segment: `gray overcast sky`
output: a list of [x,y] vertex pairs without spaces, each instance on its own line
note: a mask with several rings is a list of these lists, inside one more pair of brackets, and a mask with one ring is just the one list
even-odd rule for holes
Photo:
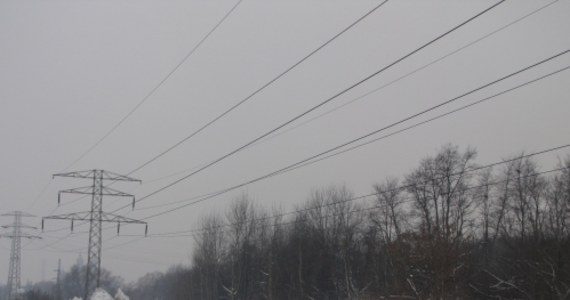
[[[87,181],[60,178],[51,180],[51,175],[65,169],[133,108],[144,96],[164,78],[236,2],[232,1],[116,1],[40,1],[0,0],[0,167],[0,205],[3,213],[18,209],[42,216],[89,210],[89,198],[71,202],[78,197],[64,195],[63,202],[73,203],[57,208],[57,190],[91,184]],[[244,0],[228,18],[157,92],[101,144],[68,170],[104,169],[126,174],[184,137],[270,80],[378,4],[378,1],[281,1]],[[200,195],[249,180],[379,128],[562,51],[570,49],[570,0],[560,0],[539,12],[458,53],[411,76],[314,121],[240,153],[163,192],[142,201],[134,212],[124,209],[120,213],[139,219],[173,206],[151,209],[142,208]],[[369,193],[373,184],[389,176],[401,176],[445,143],[477,147],[479,164],[494,162],[520,151],[530,152],[569,143],[570,70],[443,119],[316,164],[251,185],[200,204],[149,220],[150,234],[196,228],[201,216],[224,210],[233,198],[245,192],[262,207],[289,210],[306,199],[311,189],[344,183],[357,195]],[[372,73],[493,4],[496,1],[419,1],[393,0],[277,82],[180,147],[131,176],[144,180],[142,184],[117,184],[113,186],[142,197],[187,173],[155,180],[210,161],[242,145]],[[518,0],[508,1],[464,27],[325,106],[303,120],[340,106],[547,4],[552,1]],[[104,236],[103,267],[130,280],[177,263],[190,264],[192,237],[144,239],[116,248],[134,237],[113,238],[115,230],[107,230]],[[42,234],[43,241],[24,242],[22,280],[53,279],[58,257],[68,269],[87,244],[86,226],[78,226],[75,234],[68,236],[69,222],[47,221],[45,230],[66,229]],[[569,65],[569,54],[417,119],[421,121]],[[10,241],[0,239],[0,280],[6,280]],[[110,211],[128,203],[127,199],[105,198],[104,209]],[[538,158],[544,169],[553,167],[562,152]],[[130,225],[122,229],[124,234],[142,234],[145,228]],[[38,226],[39,218],[25,221]],[[12,222],[9,218],[2,218],[2,225]]]

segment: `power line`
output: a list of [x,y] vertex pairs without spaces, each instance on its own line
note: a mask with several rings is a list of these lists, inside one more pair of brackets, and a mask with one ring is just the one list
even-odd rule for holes
[[102,142],[115,131],[133,114],[166,82],[196,51],[232,13],[239,5],[243,0],[236,1],[236,3],[199,42],[199,43],[195,45],[173,69],[149,92],[143,97],[141,101],[136,105],[118,122],[98,140],[89,148],[84,152],[61,172],[65,172],[82,159],[92,151]]
[[[450,176],[461,176],[468,173],[472,173],[478,171],[509,163],[515,161],[564,149],[570,147],[570,144],[567,144],[515,157],[511,159],[499,161],[481,166],[476,166],[462,172],[450,174]],[[367,198],[381,194],[376,192],[346,199],[318,206],[297,210],[287,212],[266,217],[251,219],[243,222],[260,221],[270,219],[274,219],[290,215],[330,206]],[[187,236],[194,236],[195,234],[204,230],[204,228],[197,229],[185,230],[170,232],[153,234],[149,234],[148,237],[163,237],[167,238]],[[121,235],[124,237],[138,237],[138,238],[119,244],[104,248],[105,250],[119,247],[130,244],[145,238],[145,236],[135,235]],[[524,178],[538,176],[568,169],[563,167],[525,176]],[[414,184],[401,185],[383,192],[387,193],[413,187],[420,185],[416,183]],[[58,250],[58,252],[77,252],[86,249],[86,248],[71,250]],[[505,182],[507,180],[503,180],[491,183],[489,185],[497,185]],[[468,189],[472,189],[484,186],[482,185],[468,187]],[[30,250],[40,250],[56,243],[51,244],[37,249]],[[225,224],[219,227],[227,227],[236,224]],[[70,236],[66,236],[56,241],[58,242]],[[290,223],[281,223],[276,225],[286,225]],[[192,234],[177,235],[175,234],[192,233]],[[405,200],[400,203],[409,202],[409,200]],[[426,184],[429,182],[425,182],[421,184]],[[115,235],[112,239],[117,238]]]
[[449,111],[428,119],[414,124],[391,133],[384,135],[363,143],[354,146],[311,161],[306,162],[287,170],[290,171],[336,156],[362,147],[386,138],[405,132],[425,124],[429,123],[474,106],[495,98],[523,87],[559,73],[570,69],[570,66],[568,66],[527,82],[521,84],[485,98],[479,100]]
[[[460,47],[455,50],[444,55],[389,82],[347,102],[307,120],[289,128],[272,135],[252,145],[253,146],[262,143],[303,126],[327,115],[353,103],[367,97],[404,79],[460,52],[506,29],[530,17],[560,1],[561,0],[554,0],[514,20],[468,43]],[[163,180],[174,176],[183,174],[186,172],[197,169],[209,163],[209,161],[186,169],[150,180],[146,180],[147,183]]]
[[301,64],[349,30],[384,5],[389,0],[385,0],[379,4],[362,16],[338,33],[297,62],[263,85],[252,93],[229,108],[219,115],[214,118],[192,133],[168,148],[141,165],[128,173],[131,174],[143,168],[179,146],[190,139],[240,106],[268,87]]
[[[205,166],[189,175],[184,177],[173,183],[138,200],[137,203],[181,181],[222,160],[231,155],[240,151],[250,145],[269,135],[283,127],[291,123],[321,106],[328,102],[329,102],[369,79],[393,66],[398,63],[447,35],[461,27],[497,6],[505,0],[503,0],[490,7],[471,18],[432,40],[420,47],[397,60],[371,75],[323,102],[302,114],[256,139],[225,156]],[[124,206],[113,211],[115,212],[126,207]],[[212,195],[213,197],[218,195]]]
[[[467,107],[468,106],[463,107],[416,124],[386,135],[380,137],[375,139],[327,156],[301,164],[291,168],[283,168],[252,180],[230,187],[203,195],[197,196],[191,198],[178,201],[139,208],[135,209],[138,211],[163,207],[198,199],[202,200],[202,198],[220,195],[244,186],[258,181],[301,168],[318,162],[356,149],[365,146],[383,139],[403,132],[427,123],[435,120]],[[522,156],[524,158],[543,154],[559,150],[570,147],[570,143],[566,145],[563,145]],[[482,169],[487,168],[506,163],[519,159],[506,160],[481,167],[478,167],[472,170],[475,171]],[[475,105],[472,103],[467,106]]]
[[[327,156],[318,159],[314,159],[342,147],[342,145],[333,148],[314,156],[265,175],[259,177],[241,184],[204,195],[199,196],[172,203],[165,204],[144,208],[154,208],[166,206],[182,202],[186,202],[197,199],[196,201],[146,217],[144,220],[151,218],[201,202],[205,201],[238,188],[287,172],[303,167],[346,152],[354,150],[377,141],[403,132],[449,115],[456,112],[460,111],[507,93],[544,79],[548,77],[561,72],[570,68],[570,67],[565,67],[521,84],[464,106],[442,114],[391,133],[352,147],[339,152],[333,153]],[[570,145],[564,145],[523,156],[528,157],[562,149],[570,146]],[[560,55],[559,54],[526,68],[527,69],[536,66]],[[494,82],[503,80],[521,72],[522,71],[518,71],[502,78]],[[509,161],[505,161],[474,169],[476,170],[504,163]],[[465,94],[459,97],[465,96],[476,90],[480,90],[481,87]],[[350,142],[362,139],[362,137]]]
[[[197,203],[202,202],[229,191],[276,175],[325,155],[362,140],[394,127],[415,118],[449,104],[462,98],[495,84],[528,70],[550,61],[562,55],[567,54],[570,50],[566,50],[536,63],[509,74],[463,94],[419,112],[364,135],[329,149],[325,151],[278,170],[228,189],[220,191],[220,192],[181,206],[158,213],[142,219],[144,220],[171,212]],[[514,88],[511,88],[487,98],[479,101],[479,103],[522,87],[534,82],[538,81],[568,69],[570,67],[566,67],[520,85]],[[116,210],[124,208],[122,207]],[[145,198],[144,196],[141,200]]]
[[[300,60],[275,77],[246,97],[200,128],[191,134],[167,149],[143,164],[129,172],[127,176],[143,168],[169,152],[188,140],[214,123],[262,91],[311,57],[331,43],[343,34],[355,26],[367,17],[376,11],[389,1],[385,0],[376,6],[328,40],[305,56]],[[63,205],[66,205],[78,201],[84,197],[82,197]],[[233,8],[237,7],[237,3]],[[226,17],[232,12],[230,11]]]
[[[88,231],[81,231],[79,232],[71,232],[64,236],[60,237],[47,236],[44,231],[41,235],[43,237],[54,239],[54,241],[47,244],[39,247],[37,248],[30,248],[26,250],[31,251],[35,251],[44,250],[47,248],[52,248],[56,250],[58,251],[56,252],[67,252],[64,250],[62,250],[54,247],[54,245],[60,243],[65,240],[71,237],[72,236],[77,236],[80,234],[86,234],[90,232]],[[87,247],[84,247],[80,250],[87,250]],[[78,251],[66,251],[69,252],[80,252]]]
[[[260,140],[268,136],[281,129],[332,101],[349,91],[397,64],[453,32],[472,21],[506,1],[507,0],[501,0],[493,5],[449,30],[426,43],[377,71],[360,80],[329,98],[316,105],[302,113],[276,127],[238,148],[226,154],[203,167],[163,187],[156,190],[137,200],[138,203],[181,182],[231,156],[237,153]],[[116,210],[124,208],[122,207]]]
[[38,195],[34,198],[27,208],[26,211],[31,211],[31,209],[35,206],[37,202],[45,193],[52,182],[51,177],[50,179],[42,189]]
[[498,28],[450,52],[399,77],[368,92],[349,101],[333,108],[316,116],[298,124],[266,138],[262,142],[269,140],[296,129],[323,117],[358,101],[382,90],[431,66],[456,54],[506,29],[511,26],[516,24],[534,15],[561,0],[555,0],[542,6],[525,15]]
[[[418,186],[418,184],[410,184],[406,185],[402,185],[383,192],[377,192],[361,195],[338,201],[291,211],[264,217],[248,219],[243,221],[229,224],[225,224],[212,228],[204,228],[204,227],[195,229],[161,233],[153,234],[149,234],[148,237],[161,237],[170,238],[175,237],[194,236],[198,233],[203,232],[209,229],[215,229],[229,227],[246,223],[263,221],[271,219],[275,219],[306,212],[318,209],[359,200],[379,195],[383,193],[389,193],[395,191],[403,190],[411,187]],[[520,177],[523,179],[536,177],[569,169],[570,167],[562,167],[560,168],[552,169],[545,171]],[[481,187],[498,185],[510,181],[507,179],[484,184],[466,187],[466,190],[476,189]],[[515,160],[519,160],[530,156],[526,155],[524,156],[520,156],[514,159],[492,164],[485,167],[488,168],[500,164],[511,162]],[[358,212],[377,209],[382,207],[376,206],[356,210],[352,212]],[[413,199],[404,199],[394,204],[398,205],[413,201]],[[286,223],[280,223],[276,225],[285,225],[292,222],[288,222]],[[129,235],[133,237],[140,237],[140,235]],[[465,172],[472,172],[476,169],[473,169]],[[450,193],[444,193],[440,195],[445,195]],[[483,168],[475,168],[479,170]],[[458,176],[453,174],[450,176]]]
[[[259,218],[249,219],[242,222],[221,225],[216,228],[222,228],[248,222],[257,222],[271,219],[275,219],[304,212],[326,207],[368,198],[374,196],[380,195],[380,192],[367,194],[353,197],[339,201],[324,204],[324,205],[315,206]],[[528,154],[518,156],[514,158],[493,163],[482,166],[477,166],[461,172],[450,174],[450,176],[462,176],[467,173],[471,173],[485,169],[491,168],[500,165],[543,154],[570,147],[570,144],[560,146],[547,149]],[[176,237],[195,236],[195,234],[205,231],[205,227],[197,229],[185,230],[153,234],[149,234],[148,237],[176,238]],[[138,238],[105,248],[105,250],[121,247],[125,245],[130,244],[145,238],[145,236],[135,235],[123,235],[123,237],[136,237]],[[524,176],[521,178],[526,178],[535,177],[568,169],[568,167],[562,167]],[[411,184],[401,185],[382,192],[385,193],[402,190],[420,185],[417,183]],[[467,187],[467,189],[473,189],[489,185],[497,185],[505,182],[508,180],[502,180],[484,184]],[[271,226],[280,226],[299,222],[297,221],[274,224]],[[378,205],[373,207],[356,210],[355,212],[377,209]],[[59,252],[76,252],[86,249],[82,248],[70,251],[62,250]],[[407,202],[412,200],[402,200],[396,204],[401,204]],[[429,182],[424,182],[420,184],[426,184]],[[34,249],[39,250],[44,248]]]

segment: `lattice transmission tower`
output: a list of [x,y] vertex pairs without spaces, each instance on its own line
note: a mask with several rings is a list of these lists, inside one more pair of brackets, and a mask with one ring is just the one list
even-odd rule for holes
[[10,259],[7,285],[6,300],[17,300],[22,299],[21,286],[21,238],[32,239],[38,239],[41,237],[22,232],[22,228],[31,229],[38,229],[36,228],[22,223],[22,217],[36,217],[32,215],[21,211],[16,211],[8,213],[0,215],[3,216],[10,216],[14,217],[14,222],[11,224],[2,226],[2,228],[12,228],[12,233],[4,234],[0,234],[0,237],[5,238],[9,238],[12,240],[11,245]]
[[91,179],[93,185],[84,187],[58,191],[58,206],[61,201],[61,195],[66,193],[71,194],[76,194],[91,195],[91,211],[64,214],[51,216],[47,216],[42,219],[42,230],[44,227],[44,219],[50,219],[71,220],[71,229],[73,232],[74,221],[89,221],[90,225],[88,247],[88,257],[86,269],[84,299],[89,299],[89,297],[100,285],[101,254],[102,246],[102,222],[117,223],[117,234],[119,234],[121,223],[142,224],[146,225],[145,232],[145,236],[148,229],[147,223],[142,221],[129,218],[109,213],[103,212],[103,196],[131,197],[133,209],[135,204],[135,196],[116,190],[104,185],[104,181],[110,181],[115,182],[119,181],[140,182],[140,180],[102,170],[88,170],[90,171],[71,172],[52,175],[55,177],[65,177]]
[[56,271],[56,284],[54,288],[54,300],[62,300],[62,295],[61,276],[61,259],[58,259],[58,267]]

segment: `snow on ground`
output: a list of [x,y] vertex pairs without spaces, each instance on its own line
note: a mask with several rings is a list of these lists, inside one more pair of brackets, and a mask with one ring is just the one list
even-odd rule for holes
[[115,300],[130,300],[130,298],[124,294],[122,290],[120,289],[119,288],[115,296]]
[[90,300],[113,300],[113,297],[108,293],[104,290],[99,288],[95,290],[95,291],[91,297]]
[[[104,290],[100,288],[97,289],[96,289],[92,296],[91,295],[90,300],[130,300],[130,298],[124,294],[122,290],[120,289],[119,288],[114,298],[108,293]],[[75,297],[71,300],[82,300],[82,298]]]

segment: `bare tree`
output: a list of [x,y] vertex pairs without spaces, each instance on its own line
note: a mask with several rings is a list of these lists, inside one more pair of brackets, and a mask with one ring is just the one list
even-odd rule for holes
[[530,238],[534,240],[540,239],[543,231],[544,215],[543,216],[544,206],[543,199],[546,189],[546,182],[539,174],[537,165],[532,159],[521,155],[521,158],[511,161],[507,167],[503,176],[508,178],[509,184],[507,187],[507,193],[509,209],[509,213],[508,218],[511,224],[506,224],[512,226],[506,230],[511,234],[523,240]]
[[418,289],[423,288],[423,294],[427,297],[445,297],[454,293],[454,288],[459,277],[458,272],[465,268],[465,263],[460,260],[465,254],[462,248],[466,232],[466,224],[470,222],[474,208],[473,194],[468,189],[472,175],[469,171],[473,166],[473,161],[476,155],[475,150],[469,148],[462,154],[456,146],[446,145],[433,157],[424,158],[418,167],[405,177],[407,190],[414,204],[413,208],[420,219],[420,234],[414,243],[416,256],[412,274],[414,286]]
[[370,215],[373,222],[382,233],[385,242],[387,243],[399,238],[402,231],[402,226],[404,214],[402,210],[403,200],[402,189],[399,185],[398,179],[394,178],[389,178],[383,183],[374,185],[374,189],[377,195],[376,203],[378,210]]
[[257,214],[252,202],[249,200],[248,196],[244,194],[234,202],[226,213],[226,217],[229,227],[227,235],[228,246],[227,259],[230,266],[230,282],[223,287],[226,292],[229,299],[249,299],[254,289],[254,281],[252,275],[256,271],[254,266],[255,244],[256,222]]
[[550,236],[556,239],[562,239],[568,236],[568,221],[570,210],[570,155],[563,161],[559,162],[559,168],[561,169],[561,173],[553,177],[548,190],[548,195],[546,198],[547,202],[546,206],[547,216],[548,232]]
[[199,274],[200,290],[200,298],[207,300],[219,299],[220,271],[221,261],[225,254],[224,243],[224,224],[221,218],[217,215],[212,215],[203,219],[201,223],[202,233],[196,237],[196,248],[193,259],[195,267],[197,268]]
[[407,276],[406,272],[402,272],[402,248],[401,237],[404,224],[404,220],[407,213],[404,209],[404,191],[399,185],[398,179],[394,178],[388,178],[382,183],[374,185],[374,189],[377,195],[375,204],[377,208],[370,213],[370,219],[374,227],[373,232],[379,233],[378,243],[378,259],[374,259],[375,271],[381,273],[376,275],[377,278],[383,278],[381,289],[386,297],[399,290],[398,281]]
[[486,245],[490,242],[490,238],[493,228],[492,223],[493,199],[494,201],[493,192],[493,180],[492,169],[485,169],[480,175],[478,179],[478,183],[477,187],[475,191],[475,197],[477,201],[477,205],[479,209],[479,213],[481,217],[477,227],[481,229],[481,233],[483,241]]

